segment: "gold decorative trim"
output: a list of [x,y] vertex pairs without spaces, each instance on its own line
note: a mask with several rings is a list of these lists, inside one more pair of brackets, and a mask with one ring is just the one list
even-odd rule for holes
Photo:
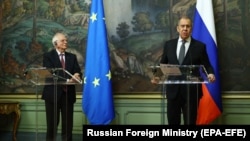
[[[162,98],[162,97],[161,93],[121,93],[117,94],[114,94],[114,98],[117,99],[158,99]],[[2,94],[0,95],[1,99],[32,99],[41,98],[41,95],[31,94]],[[231,93],[223,93],[222,95],[222,99],[250,99],[250,93],[244,93],[238,94],[240,93],[235,94]],[[76,97],[78,98],[76,99],[82,99],[82,94],[78,93]]]

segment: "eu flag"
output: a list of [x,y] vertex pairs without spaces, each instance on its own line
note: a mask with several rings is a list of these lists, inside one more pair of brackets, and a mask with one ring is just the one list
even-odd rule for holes
[[222,105],[221,98],[220,83],[220,79],[218,62],[218,52],[216,39],[215,28],[212,0],[197,0],[194,18],[194,24],[192,33],[193,37],[205,43],[209,59],[214,69],[215,73],[216,81],[213,83],[204,84],[202,85],[203,95],[200,101],[198,111],[197,124],[208,124],[222,114]]
[[103,125],[108,124],[115,118],[114,109],[113,96],[112,89],[110,63],[108,43],[106,27],[105,21],[105,17],[103,4],[103,0],[92,0],[91,7],[89,23],[88,28],[88,34],[86,52],[85,74],[84,79],[83,89],[82,106],[83,110],[86,115],[89,122],[93,125]]

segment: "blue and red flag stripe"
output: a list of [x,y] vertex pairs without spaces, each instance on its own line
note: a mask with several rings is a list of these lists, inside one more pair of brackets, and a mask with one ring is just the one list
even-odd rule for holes
[[215,119],[221,115],[222,111],[221,93],[220,86],[220,80],[218,60],[218,51],[216,37],[215,29],[214,16],[212,0],[197,0],[195,11],[194,19],[194,23],[193,27],[192,36],[198,40],[199,40],[206,44],[207,51],[211,65],[213,66],[215,73],[216,80],[214,83],[202,84],[203,96],[200,102],[198,110],[197,124],[208,124],[215,120]]

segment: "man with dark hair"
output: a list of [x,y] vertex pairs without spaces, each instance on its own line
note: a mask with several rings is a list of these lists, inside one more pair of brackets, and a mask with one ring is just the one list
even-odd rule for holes
[[[192,27],[192,23],[190,18],[183,16],[178,20],[177,30],[179,34],[179,37],[165,42],[162,57],[160,61],[161,64],[182,65],[203,65],[208,73],[208,80],[214,83],[215,79],[214,71],[210,63],[206,50],[206,45],[203,43],[195,39],[191,35]],[[202,97],[202,93],[201,84],[189,84],[189,93],[187,90],[187,84],[166,84],[167,106],[167,116],[169,125],[177,125],[181,124],[181,113],[183,113],[184,124],[189,124],[196,125],[197,113],[200,98]],[[154,77],[151,82],[154,83],[159,83],[159,78]],[[183,46],[183,53],[181,50]]]

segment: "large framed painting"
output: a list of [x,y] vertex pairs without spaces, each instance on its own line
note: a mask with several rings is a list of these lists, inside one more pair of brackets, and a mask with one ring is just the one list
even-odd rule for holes
[[[29,80],[33,78],[30,72],[30,68],[38,67],[42,67],[42,55],[53,47],[51,40],[53,36],[56,32],[65,32],[68,36],[69,47],[68,51],[76,54],[84,75],[86,42],[87,36],[91,0],[1,0],[0,6],[0,94],[33,94],[38,89]],[[152,72],[149,68],[150,65],[157,65],[161,56],[163,44],[167,40],[177,37],[176,26],[178,18],[182,15],[187,15],[193,17],[196,0],[104,0],[106,20],[108,34],[113,86],[113,90],[115,94],[124,93],[140,93],[157,92],[161,90],[161,86],[151,84]],[[250,52],[250,42],[249,37],[250,29],[248,24],[250,21],[249,10],[250,4],[248,0],[213,0],[218,50],[220,69],[221,90],[225,92],[244,92],[248,93],[250,90],[250,59],[248,59]],[[78,92],[82,92],[82,86],[77,84]]]

